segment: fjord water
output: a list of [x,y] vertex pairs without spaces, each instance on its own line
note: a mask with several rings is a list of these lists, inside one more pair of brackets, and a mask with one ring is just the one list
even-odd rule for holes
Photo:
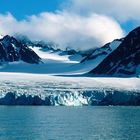
[[0,106],[0,140],[140,140],[140,135],[139,131],[140,129],[140,107],[56,107],[34,106],[29,107],[25,106]]

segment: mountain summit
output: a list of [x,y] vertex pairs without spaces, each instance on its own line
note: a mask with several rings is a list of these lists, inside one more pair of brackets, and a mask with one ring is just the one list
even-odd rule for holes
[[0,39],[0,61],[1,63],[6,62],[12,62],[21,60],[28,63],[33,64],[38,64],[40,61],[41,60],[39,56],[31,49],[27,46],[28,45],[23,44],[13,37],[11,37],[8,35],[4,36],[4,37]]
[[89,72],[91,74],[101,76],[101,75],[116,76],[128,76],[139,75],[140,71],[140,26],[132,31],[123,39],[122,43],[118,46],[116,50],[115,50],[109,55],[94,69]]

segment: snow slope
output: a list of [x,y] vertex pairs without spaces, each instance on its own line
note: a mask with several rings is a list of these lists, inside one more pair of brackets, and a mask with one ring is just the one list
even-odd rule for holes
[[93,53],[85,58],[81,61],[82,64],[86,65],[90,64],[88,65],[92,66],[92,69],[96,68],[104,59],[116,49],[117,49],[117,47],[121,44],[122,40],[114,40],[113,42],[109,43],[104,46],[93,51]]
[[[94,50],[93,54],[86,58],[85,58],[90,52],[84,54],[84,52],[77,52],[68,48],[64,51],[57,48],[55,44],[46,44],[43,42],[32,42],[25,38],[26,39],[19,40],[13,37],[7,35],[3,37],[0,41],[1,41],[1,51],[0,49],[1,54],[0,63],[1,61],[0,72],[12,72],[33,73],[47,74],[58,75],[79,75],[87,73],[97,66],[101,61],[119,45],[120,41],[117,40],[111,43],[110,43],[99,49]],[[81,62],[83,59],[88,60],[82,63]],[[24,47],[26,49],[23,50]],[[24,51],[18,51],[20,50]]]
[[42,74],[61,75],[79,75],[96,76],[108,76],[106,77],[115,76],[122,77],[122,76],[126,77],[139,76],[140,54],[140,43],[139,39],[140,35],[140,26],[134,30],[128,34],[129,35],[122,39],[117,39],[112,42],[108,43],[102,47],[94,49],[83,51],[78,51],[72,50],[69,46],[64,50],[59,49],[58,45],[52,42],[48,42],[38,41],[33,42],[29,40],[25,37],[21,37],[21,39],[16,39],[19,38],[12,37],[8,35],[3,37],[0,41],[0,72],[11,72],[34,73]]
[[[79,63],[79,62],[82,58],[79,54],[79,59],[75,59],[78,61],[73,61],[69,58],[71,58],[70,55],[65,54],[61,55],[59,51],[57,52],[49,51],[51,50],[45,51],[41,50],[41,48],[37,47],[33,47],[33,48],[30,46],[31,49],[38,54],[41,59],[42,57],[42,59],[45,64],[46,60],[59,61],[67,63]],[[77,55],[74,56],[77,57],[78,57],[78,53]]]
[[93,50],[92,54],[91,54],[81,61],[84,62],[90,60],[95,60],[100,57],[101,57],[101,61],[103,59],[116,49],[117,49],[117,48],[122,42],[121,38],[120,40],[115,40],[109,43],[108,43],[102,47],[100,48],[96,48],[98,49]]
[[[33,50],[42,60],[42,63],[38,64],[39,65],[33,64],[32,65],[21,61],[9,63],[5,64],[0,70],[2,72],[13,72],[38,73],[56,75],[79,75],[84,74],[88,72],[94,68],[98,65],[99,65],[102,60],[110,53],[120,44],[120,41],[114,41],[108,45],[105,49],[96,50],[90,57],[94,57],[94,56],[99,54],[99,56],[93,59],[89,59],[89,57],[88,56],[88,60],[81,63],[84,57],[82,55],[78,54],[68,55],[67,52],[64,52],[60,50],[56,51],[49,49],[43,49],[40,47],[29,46],[29,48]],[[103,52],[106,51],[106,53],[107,54],[103,55],[100,53]]]
[[43,51],[40,47],[30,47],[41,59],[42,63],[36,64],[32,64],[26,63],[22,61],[11,62],[3,64],[4,65],[0,67],[0,72],[14,72],[31,73],[49,74],[54,75],[73,75],[82,74],[87,72],[93,68],[94,64],[89,62],[85,63],[80,63],[83,58],[81,55],[77,54],[72,55],[68,55],[67,53],[60,51],[53,52],[52,50]]
[[94,105],[140,105],[140,79],[138,78],[99,78],[77,77],[67,77],[53,76],[49,76],[45,74],[31,74],[11,73],[0,73],[0,104],[13,105],[56,105],[54,106],[61,105],[71,106]]
[[111,77],[109,76],[125,77],[129,77],[140,76],[139,70],[140,62],[140,27],[138,27],[132,31],[123,39],[122,43],[118,46],[116,50],[115,50],[110,54],[95,68],[93,68],[93,70],[88,73],[92,75],[93,76],[106,76]]

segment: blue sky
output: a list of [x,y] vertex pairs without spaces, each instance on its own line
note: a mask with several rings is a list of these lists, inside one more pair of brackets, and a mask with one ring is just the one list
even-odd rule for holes
[[128,33],[132,30],[138,26],[139,26],[139,23],[137,21],[133,20],[129,20],[123,23],[121,23],[121,27],[125,30],[126,33]]
[[53,12],[60,8],[63,1],[66,1],[64,0],[0,0],[0,13],[4,13],[9,12],[18,19],[20,19],[20,20],[26,17],[26,16],[35,15],[33,14],[38,14],[45,11]]
[[74,46],[79,49],[85,46],[88,48],[95,46],[95,47],[100,46],[117,38],[120,38],[124,36],[130,31],[139,25],[140,25],[140,2],[137,0],[119,0],[115,1],[111,0],[0,0],[0,34],[4,35],[9,34],[9,35],[22,34],[27,36],[31,39],[36,40],[42,40],[53,41],[64,46]]
[[[8,0],[0,0],[0,5],[1,5],[0,9],[0,13],[6,14],[4,13],[9,12],[16,18],[16,19],[21,20],[27,17],[28,16],[35,15],[45,11],[51,12],[55,12],[57,10],[61,10],[62,4],[67,1],[70,1],[68,0],[12,0],[11,2]],[[122,28],[127,32],[131,31],[134,28],[138,25],[136,21],[135,23],[135,20],[129,20],[129,21],[122,23],[121,24]]]

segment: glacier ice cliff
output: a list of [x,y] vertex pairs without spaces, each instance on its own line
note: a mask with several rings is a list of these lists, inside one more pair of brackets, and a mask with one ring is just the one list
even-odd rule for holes
[[0,105],[37,105],[60,106],[71,106],[104,105],[140,105],[140,78],[102,78],[80,77],[69,77],[53,76],[44,74],[34,74],[14,73],[0,73]]
[[46,91],[46,94],[40,94],[28,93],[24,93],[10,92],[1,94],[0,101],[0,105],[39,105],[58,106],[74,106],[93,105],[140,105],[140,93],[137,91],[123,91],[107,89],[100,90],[96,89],[94,90],[80,91],[76,90],[68,91],[62,91],[58,90],[52,91]]

